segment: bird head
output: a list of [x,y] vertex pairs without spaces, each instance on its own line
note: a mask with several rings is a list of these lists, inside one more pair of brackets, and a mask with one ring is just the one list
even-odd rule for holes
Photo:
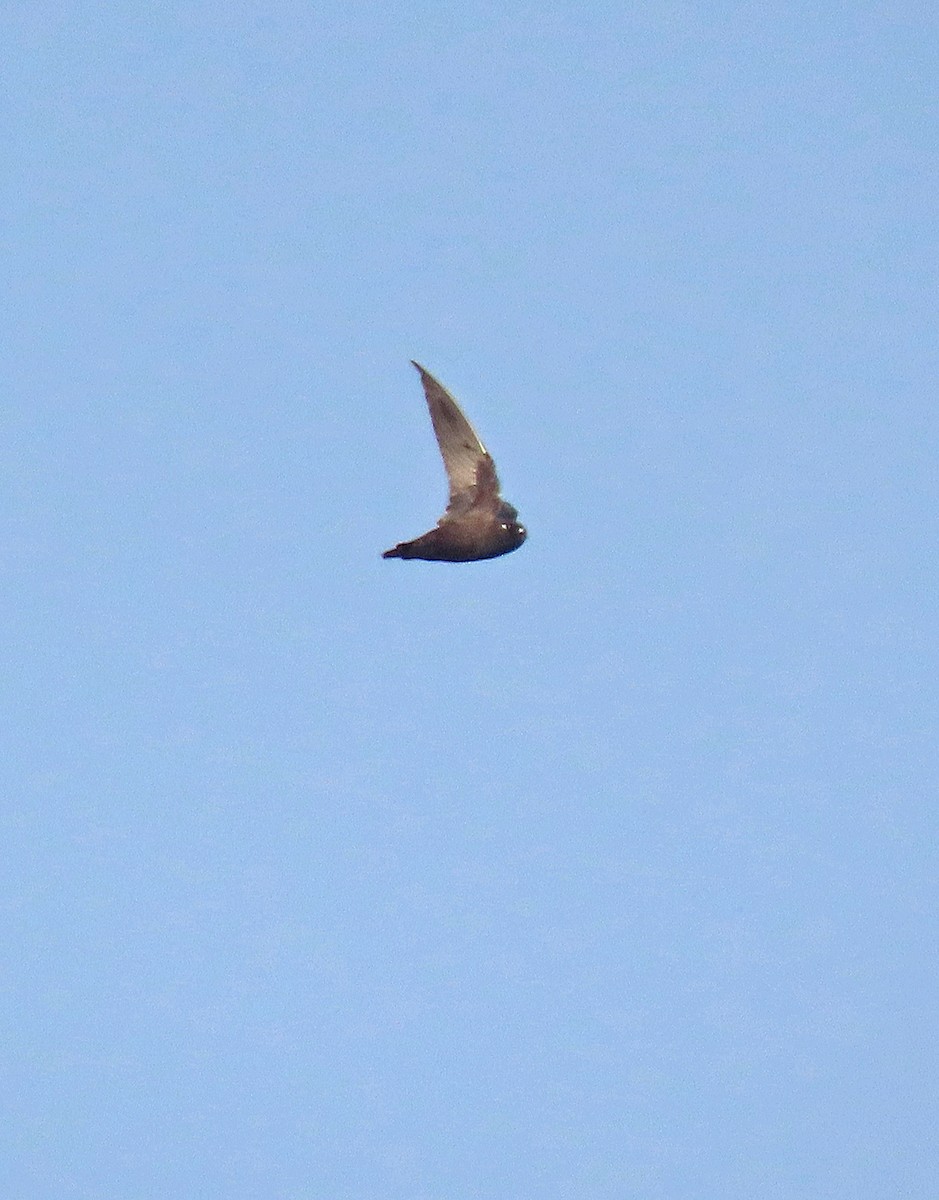
[[499,528],[506,545],[513,549],[519,547],[525,540],[527,536],[527,532],[525,528],[515,520],[505,520],[500,523]]

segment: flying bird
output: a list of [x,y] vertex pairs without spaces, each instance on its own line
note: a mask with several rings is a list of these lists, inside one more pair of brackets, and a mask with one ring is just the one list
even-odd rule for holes
[[403,542],[384,552],[383,558],[419,559],[437,561],[462,562],[494,558],[518,549],[526,538],[526,529],[517,522],[517,510],[501,498],[494,462],[455,400],[445,388],[417,362],[412,362],[420,375],[434,430],[449,480],[449,503],[437,526],[414,540]]

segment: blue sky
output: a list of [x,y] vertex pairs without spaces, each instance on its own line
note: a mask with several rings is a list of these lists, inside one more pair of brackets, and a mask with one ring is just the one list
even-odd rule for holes
[[[1,154],[6,266],[2,461],[3,1133],[9,1195],[26,1200],[212,1198],[239,1200],[740,1200],[932,1198],[936,1179],[937,678],[936,549],[939,18],[928,4],[461,4],[52,4],[7,4],[0,21],[7,135]],[[518,554],[469,565],[382,562],[380,551],[429,527],[443,509],[446,486],[411,357],[453,389],[487,443],[530,537]]]

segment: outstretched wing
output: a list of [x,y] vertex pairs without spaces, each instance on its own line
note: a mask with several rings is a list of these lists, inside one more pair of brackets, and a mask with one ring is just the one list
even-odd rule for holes
[[447,514],[452,515],[464,512],[482,501],[493,500],[498,496],[499,484],[493,461],[473,428],[450,393],[417,362],[413,362],[420,375],[433,426],[449,480],[450,493]]

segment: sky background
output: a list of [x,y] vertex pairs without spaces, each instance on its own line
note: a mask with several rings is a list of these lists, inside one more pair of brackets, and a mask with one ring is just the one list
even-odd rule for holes
[[[885,1200],[936,1197],[939,709],[937,319],[939,263],[939,15],[926,3],[461,3],[10,3],[0,13],[3,252],[0,715],[0,993],[5,1193],[16,1200]],[[446,483],[411,357],[460,397],[530,534],[518,554],[470,565],[382,562],[381,550],[430,528],[445,505]]]

